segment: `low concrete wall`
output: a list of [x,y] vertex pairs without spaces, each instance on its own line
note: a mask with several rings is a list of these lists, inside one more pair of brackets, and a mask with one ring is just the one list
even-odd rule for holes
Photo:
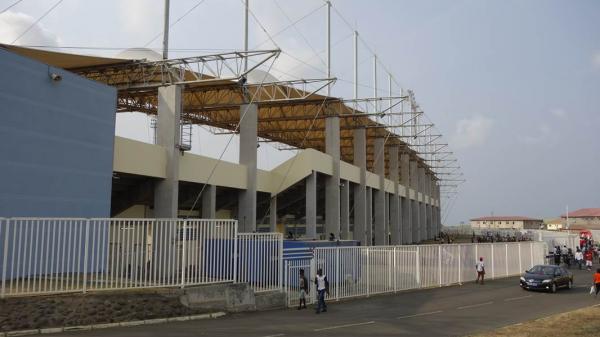
[[255,294],[248,284],[242,283],[236,284],[220,284],[197,287],[186,288],[180,298],[182,304],[192,309],[211,310],[223,310],[231,312],[237,312],[276,309],[285,307],[285,294],[282,292],[273,292],[259,293]]

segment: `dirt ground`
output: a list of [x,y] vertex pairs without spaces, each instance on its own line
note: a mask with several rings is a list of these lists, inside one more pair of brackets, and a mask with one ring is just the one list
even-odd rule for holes
[[600,336],[600,306],[594,306],[573,311],[550,316],[548,317],[505,327],[484,333],[470,336],[471,337],[537,337],[541,336],[564,337],[585,337]]

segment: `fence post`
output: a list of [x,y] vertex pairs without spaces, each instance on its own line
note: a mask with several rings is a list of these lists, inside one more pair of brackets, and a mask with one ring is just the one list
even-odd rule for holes
[[458,244],[458,284],[461,285],[461,267],[462,263],[461,256],[461,246],[462,245]]
[[279,264],[278,268],[279,268],[278,276],[279,288],[281,292],[283,289],[283,283],[282,279],[283,275],[282,271],[283,267],[283,235],[282,233],[278,233],[277,238],[278,236],[278,246],[279,250],[278,254]]
[[506,242],[505,247],[505,258],[506,272],[506,276],[510,275],[509,274],[508,265],[508,245]]
[[420,247],[421,246],[417,245],[416,260],[416,278],[419,289],[421,287],[420,262]]
[[237,283],[237,279],[238,275],[237,276],[238,266],[238,222],[239,221],[235,220],[234,225],[233,249],[233,276],[232,274],[233,283]]
[[495,273],[494,256],[494,243],[491,243],[491,255],[492,273],[492,279],[495,279]]
[[0,299],[5,297],[6,290],[5,286],[6,280],[6,273],[8,268],[7,265],[8,245],[9,227],[10,221],[11,220],[8,219],[4,220],[0,220],[0,224],[4,224],[4,245],[2,271],[2,287],[0,295]]
[[522,243],[520,241],[518,244],[519,266],[519,272],[520,274],[523,270],[522,269],[522,264],[521,247]]
[[366,251],[366,257],[367,277],[367,297],[369,297],[370,293],[370,256],[369,251],[370,253],[370,247],[365,247]]
[[89,230],[90,220],[86,218],[85,231],[84,252],[84,261],[83,282],[83,293],[86,293],[87,289],[87,281],[88,261],[88,257],[89,235]]
[[534,263],[533,258],[533,241],[531,241],[530,244],[530,267],[533,267]]
[[[289,307],[291,302],[290,295],[290,282],[288,273],[289,265],[288,267],[288,263],[287,259],[284,263],[285,268],[284,270],[285,288],[286,306]],[[306,296],[309,296],[309,294],[306,294]]]
[[438,272],[439,282],[439,286],[442,287],[442,269],[441,260],[442,262],[441,253],[441,245],[438,245]]
[[394,282],[394,292],[397,292],[397,264],[396,259],[397,251],[396,253],[397,247],[394,246],[393,249],[393,264]]
[[339,247],[336,247],[336,265],[335,263],[336,271],[336,276],[335,274],[336,279],[335,297],[336,301],[339,301],[339,297],[340,277],[340,269],[339,267],[340,263],[339,259],[340,249]]
[[[186,253],[187,247],[186,243],[187,239],[187,220],[183,220],[182,247],[181,269],[181,288],[183,289],[185,286],[186,263],[185,259],[187,254]],[[176,221],[179,222],[179,220]]]

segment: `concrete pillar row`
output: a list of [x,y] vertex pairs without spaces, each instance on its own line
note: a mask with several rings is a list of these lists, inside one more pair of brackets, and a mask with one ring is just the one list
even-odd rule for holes
[[326,178],[325,195],[325,233],[327,237],[332,232],[338,239],[340,236],[340,122],[339,117],[328,117],[325,121],[325,125],[326,133],[325,137],[326,153],[332,157],[333,166],[332,171],[332,175]]
[[355,185],[353,193],[354,199],[354,229],[353,238],[361,243],[361,245],[366,245],[368,241],[366,236],[367,222],[366,171],[366,129],[362,128],[354,130],[354,160],[354,165],[360,168],[360,179],[359,184]]
[[386,211],[385,196],[385,138],[376,138],[374,141],[374,156],[375,160],[374,165],[375,172],[378,176],[379,180],[378,188],[375,192],[374,209],[374,231],[375,245],[385,245],[387,235],[385,231],[385,215]]
[[277,195],[272,195],[270,201],[269,221],[270,225],[270,231],[272,232],[276,232],[277,228],[277,222],[278,218],[277,209]]
[[216,185],[205,185],[204,190],[202,193],[202,218],[207,219],[212,219],[216,218]]
[[246,167],[246,171],[247,185],[246,190],[240,191],[238,199],[239,201],[238,220],[240,232],[256,232],[256,224],[257,184],[257,150],[258,140],[257,136],[258,106],[255,104],[244,104],[240,106],[240,125],[239,129],[240,133],[239,144],[239,163]]
[[418,195],[418,163],[412,159],[410,162],[410,171],[409,176],[411,181],[410,185],[413,192],[414,199],[411,202],[411,216],[412,238],[412,243],[418,243],[420,240],[420,217]]
[[411,213],[410,186],[410,158],[408,153],[402,153],[400,157],[400,177],[401,183],[405,189],[405,197],[403,197],[401,201],[402,205],[402,221],[401,225],[402,231],[402,244],[408,244],[412,243],[412,229],[411,222],[412,224]]
[[179,170],[179,160],[180,154],[179,150],[180,138],[181,100],[181,87],[177,85],[172,85],[158,88],[158,95],[157,140],[157,144],[165,148],[167,157],[165,179],[159,181],[155,184],[154,195],[154,217],[159,218],[178,218]]
[[369,246],[373,245],[373,191],[371,187],[367,187],[366,190],[366,231],[367,245]]
[[306,195],[305,199],[306,205],[306,213],[305,217],[306,227],[306,238],[311,239],[317,239],[317,228],[316,224],[317,218],[317,173],[313,170],[306,178]]
[[342,180],[340,188],[340,209],[341,217],[340,215],[341,231],[340,238],[346,240],[351,239],[350,234],[350,182],[347,180]]
[[397,245],[402,243],[401,236],[402,238],[401,227],[401,221],[400,200],[399,193],[400,189],[399,182],[400,178],[399,175],[399,150],[398,146],[391,146],[389,149],[389,155],[390,179],[394,183],[393,193],[390,199],[390,223],[389,227],[390,233],[390,244]]

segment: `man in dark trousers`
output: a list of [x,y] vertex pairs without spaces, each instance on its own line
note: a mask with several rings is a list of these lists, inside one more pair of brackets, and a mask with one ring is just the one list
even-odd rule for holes
[[485,266],[484,262],[483,261],[483,257],[480,257],[479,261],[476,264],[477,278],[476,283],[478,283],[481,278],[481,282],[480,284],[484,285]]
[[318,314],[322,311],[323,312],[327,312],[327,306],[325,302],[325,293],[329,294],[329,283],[321,268],[319,268],[316,275],[315,279],[315,283],[317,290],[318,300],[318,304],[316,310],[316,314]]
[[308,293],[308,281],[304,273],[304,269],[300,269],[299,274],[299,286],[300,290],[299,297],[299,305],[298,310],[304,309],[308,308],[306,306],[306,297]]

